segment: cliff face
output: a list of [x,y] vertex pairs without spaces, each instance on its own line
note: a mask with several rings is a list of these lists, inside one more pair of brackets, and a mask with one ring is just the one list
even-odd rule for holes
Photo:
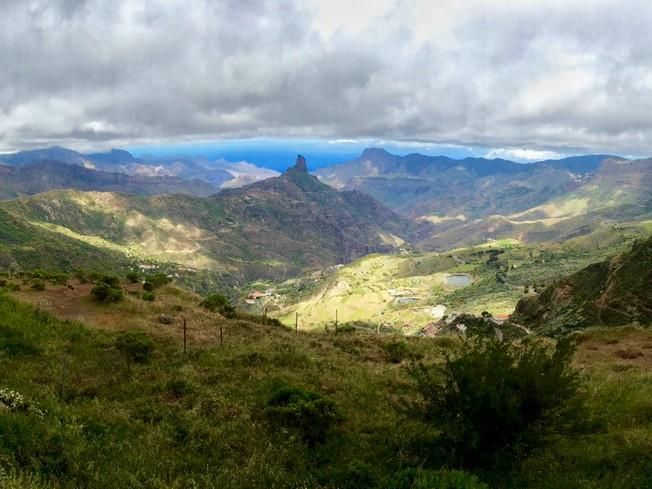
[[538,296],[525,298],[520,301],[512,318],[515,322],[520,323],[544,333],[561,333],[590,326],[613,326],[629,324],[635,322],[645,325],[652,324],[652,237],[644,241],[637,241],[631,251],[615,257],[608,261],[593,264],[580,271],[561,280],[546,289]]

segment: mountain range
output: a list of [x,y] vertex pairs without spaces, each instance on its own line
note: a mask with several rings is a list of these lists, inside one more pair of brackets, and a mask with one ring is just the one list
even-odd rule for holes
[[[61,187],[51,186],[40,191],[57,188],[68,188],[105,190],[101,183],[96,186],[88,186],[90,182],[98,181],[103,182],[112,178],[106,175],[93,175],[94,171],[116,174],[123,174],[139,178],[133,181],[125,178],[125,187],[118,190],[146,195],[157,193],[172,193],[177,192],[192,195],[207,195],[215,192],[222,187],[236,187],[279,175],[276,171],[259,167],[246,162],[228,162],[224,160],[212,160],[199,156],[195,157],[183,156],[148,156],[137,158],[127,151],[115,149],[105,153],[96,153],[84,154],[65,148],[56,146],[49,148],[0,155],[0,162],[4,172],[8,173],[7,167],[16,167],[24,169],[13,173],[17,176],[14,182],[18,187],[16,191],[12,193],[5,184],[4,195],[20,194],[21,178],[32,181],[36,179],[47,180],[49,175],[42,176],[44,171],[43,164],[55,162],[86,168],[87,172],[59,167],[60,172],[68,172],[72,179],[59,179],[55,184],[67,186]],[[75,178],[81,174],[83,176],[81,185]],[[157,177],[158,180],[148,181],[148,177]],[[167,188],[160,183],[166,178]],[[191,185],[181,181],[194,181]],[[153,191],[157,187],[161,187],[159,191]]]
[[[200,270],[209,270],[234,280],[249,280],[263,278],[279,279],[297,275],[306,270],[347,262],[369,253],[395,251],[419,239],[424,231],[423,226],[393,212],[370,197],[357,191],[338,191],[322,183],[315,177],[308,174],[305,159],[298,157],[296,165],[281,175],[240,188],[224,190],[206,198],[175,194],[152,196],[140,196],[109,192],[55,191],[1,203],[0,208],[27,229],[37,228],[137,260],[155,260]],[[9,254],[16,253],[18,249],[9,247]]]
[[71,164],[55,160],[43,160],[28,166],[10,166],[0,165],[0,199],[11,199],[22,196],[32,195],[51,190],[71,188],[81,190],[114,191],[142,195],[150,195],[176,193],[207,196],[216,192],[216,188],[206,181],[198,179],[188,180],[172,175],[152,176],[130,175],[125,173],[96,170],[75,164]]
[[501,159],[469,158],[457,160],[442,156],[428,156],[417,154],[402,156],[393,155],[381,149],[372,148],[364,151],[359,158],[345,163],[318,170],[316,174],[322,181],[338,189],[353,189],[368,193],[394,210],[409,217],[429,220],[436,224],[452,220],[464,221],[495,214],[509,214],[526,210],[576,189],[591,178],[604,160],[624,160],[620,157],[605,155],[591,155],[523,164]]
[[230,163],[197,157],[135,157],[125,150],[86,154],[55,147],[0,156],[0,199],[28,198],[4,202],[1,207],[27,226],[34,226],[140,260],[149,259],[220,273],[240,281],[255,278],[284,278],[317,268],[347,262],[371,252],[391,252],[400,249],[443,250],[459,246],[485,243],[489,239],[515,238],[523,242],[563,241],[583,235],[598,236],[602,225],[652,221],[652,160],[632,160],[606,155],[589,155],[527,164],[479,158],[456,159],[419,155],[397,156],[380,149],[366,149],[358,159],[309,173],[304,158],[282,175],[245,163]]

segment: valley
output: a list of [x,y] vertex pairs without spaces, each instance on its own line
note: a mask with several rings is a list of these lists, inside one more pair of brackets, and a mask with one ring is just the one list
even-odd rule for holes
[[454,249],[441,253],[402,253],[391,255],[372,255],[343,266],[307,277],[278,284],[252,284],[256,290],[274,290],[271,296],[257,299],[256,304],[242,304],[247,310],[259,312],[264,309],[290,326],[294,324],[298,312],[301,327],[308,329],[334,328],[336,310],[339,323],[356,322],[368,323],[372,329],[381,324],[403,334],[416,334],[429,324],[437,322],[443,317],[467,313],[479,316],[485,311],[503,320],[510,316],[522,297],[535,295],[560,277],[568,275],[594,263],[628,250],[635,240],[650,235],[652,223],[623,223],[620,227],[604,226],[591,235],[574,238],[562,243],[528,244],[513,240],[490,241],[480,246]]

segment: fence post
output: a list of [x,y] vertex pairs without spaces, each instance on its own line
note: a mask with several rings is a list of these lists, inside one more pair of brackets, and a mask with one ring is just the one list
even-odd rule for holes
[[187,325],[185,317],[183,320],[183,351],[185,355],[187,351]]
[[62,368],[62,372],[60,388],[60,397],[63,398],[65,381],[66,375],[66,367],[67,367],[66,363],[66,359],[64,356]]

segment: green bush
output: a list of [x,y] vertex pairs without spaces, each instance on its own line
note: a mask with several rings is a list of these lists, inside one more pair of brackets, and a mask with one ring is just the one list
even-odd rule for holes
[[145,281],[143,284],[143,287],[144,291],[149,292],[153,292],[151,291],[155,290],[155,286],[150,282],[149,281]]
[[150,291],[151,291],[170,283],[171,279],[167,275],[163,273],[158,273],[146,277],[146,284],[150,284],[147,286],[152,288],[144,289]]
[[74,272],[73,275],[79,282],[83,284],[87,283],[91,280],[90,275],[87,271],[79,269]]
[[120,286],[120,282],[119,278],[114,276],[108,275],[103,275],[99,281],[99,282],[104,283],[114,288],[119,288]]
[[154,349],[154,344],[150,337],[142,331],[128,331],[120,334],[115,341],[115,347],[124,354],[127,361],[127,365],[129,366],[131,362],[138,363],[146,363],[149,359]]
[[31,336],[27,334],[24,330],[19,327],[0,324],[0,353],[13,357],[23,356],[38,355],[41,351],[38,345]]
[[129,282],[132,283],[138,283],[140,280],[140,273],[139,273],[135,271],[130,271],[132,272],[127,273],[126,277]]
[[393,341],[384,345],[383,346],[387,360],[392,363],[400,363],[408,357],[410,353],[409,345],[404,341]]
[[176,379],[169,381],[166,385],[166,389],[169,394],[174,397],[178,399],[183,397],[193,392],[194,389],[192,384],[185,380],[181,379]]
[[32,289],[38,291],[44,291],[45,289],[45,283],[44,281],[40,279],[35,279],[37,280],[34,280],[31,286]]
[[142,298],[144,301],[153,302],[155,299],[155,294],[151,292],[147,291],[146,291],[142,294]]
[[334,402],[317,393],[306,391],[300,388],[288,386],[284,386],[275,390],[270,397],[264,410],[264,414],[270,426],[275,430],[283,428],[296,431],[306,444],[314,446],[325,441],[327,435],[334,425],[340,421],[341,417]]
[[218,293],[215,293],[208,296],[205,300],[200,303],[201,306],[211,311],[220,313],[223,316],[227,318],[235,318],[235,308],[231,305],[226,297]]
[[120,302],[123,298],[123,291],[119,288],[115,288],[108,284],[104,282],[99,282],[91,291],[91,295],[96,301],[104,303],[113,303]]
[[529,342],[518,345],[492,340],[478,340],[465,342],[460,353],[456,358],[448,358],[443,366],[427,367],[420,365],[410,370],[422,399],[422,415],[440,431],[438,443],[443,452],[452,458],[451,462],[462,467],[490,465],[523,457],[533,449],[543,445],[548,434],[567,430],[574,426],[582,412],[578,390],[580,382],[578,374],[571,366],[574,347],[569,340],[560,341],[555,348],[539,342]]
[[54,273],[50,273],[45,277],[53,283],[57,285],[66,285],[71,277],[66,273],[60,272],[52,272]]
[[87,274],[89,281],[90,281],[94,283],[98,282],[101,280],[103,276],[101,272],[96,271],[92,271]]

